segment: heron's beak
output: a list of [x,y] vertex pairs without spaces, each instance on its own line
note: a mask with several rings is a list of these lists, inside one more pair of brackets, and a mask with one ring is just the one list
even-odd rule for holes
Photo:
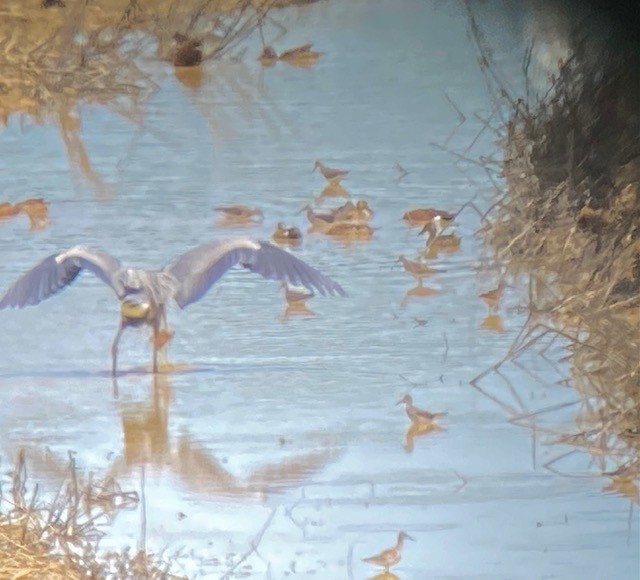
[[404,403],[404,399],[400,399],[396,404],[396,406],[400,405]]
[[415,541],[415,539],[411,536],[407,534],[405,534],[406,539],[413,541]]
[[313,209],[308,205],[306,205],[297,212],[297,214],[300,214],[308,210]]
[[432,225],[431,223],[427,223],[420,231],[418,234],[418,236],[419,236],[427,232],[427,231],[431,231],[432,227]]

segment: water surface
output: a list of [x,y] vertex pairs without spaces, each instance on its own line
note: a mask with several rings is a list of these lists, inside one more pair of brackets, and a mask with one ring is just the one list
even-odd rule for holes
[[[377,571],[360,560],[392,544],[399,529],[413,535],[394,571],[400,578],[636,578],[638,567],[638,520],[627,499],[600,492],[606,480],[596,477],[566,477],[542,466],[571,448],[534,441],[530,431],[508,422],[503,409],[469,385],[469,381],[504,356],[524,322],[522,289],[508,288],[499,312],[504,333],[479,328],[490,312],[476,295],[495,286],[500,273],[474,234],[481,222],[470,208],[456,219],[461,248],[431,261],[441,271],[424,283],[438,292],[426,297],[406,295],[416,285],[396,261],[401,253],[413,258],[424,243],[400,218],[411,207],[433,206],[454,211],[470,200],[486,210],[496,193],[485,173],[433,145],[446,143],[463,151],[483,127],[472,113],[490,114],[491,103],[461,9],[447,2],[325,2],[282,13],[289,31],[278,50],[311,40],[325,55],[311,71],[279,64],[264,70],[253,58],[260,46],[254,38],[243,61],[207,64],[203,83],[197,90],[183,86],[165,65],[148,64],[160,87],[143,109],[140,127],[99,106],[81,107],[82,138],[94,168],[111,196],[105,200],[71,168],[56,127],[11,119],[0,138],[3,159],[2,186],[5,197],[45,196],[51,203],[52,227],[32,234],[20,219],[0,224],[1,288],[45,255],[78,243],[101,246],[128,264],[157,268],[182,252],[217,235],[242,232],[214,227],[214,206],[243,202],[263,208],[265,221],[247,231],[267,240],[279,220],[306,228],[300,209],[322,191],[323,179],[311,171],[315,158],[351,171],[344,184],[354,198],[366,198],[375,212],[373,240],[346,245],[311,234],[294,253],[342,283],[348,298],[315,298],[308,304],[315,316],[282,318],[283,302],[278,286],[245,271],[231,271],[200,303],[168,314],[175,334],[168,356],[185,368],[155,379],[143,370],[150,357],[146,333],[126,332],[121,345],[120,365],[119,399],[112,398],[108,351],[117,323],[118,307],[109,290],[89,275],[38,308],[3,312],[0,342],[0,433],[6,458],[23,446],[38,458],[33,477],[54,481],[59,464],[72,449],[83,469],[116,476],[124,488],[139,489],[144,475],[147,548],[187,548],[179,564],[192,576],[221,577],[229,554],[243,554],[266,521],[270,523],[243,571],[253,577],[366,578]],[[492,374],[481,384],[499,397],[509,397],[509,384],[534,409],[572,400],[573,393],[552,384],[566,373],[532,354],[525,371],[511,364],[507,380]],[[524,17],[496,4],[483,20],[497,49],[496,57],[516,85]],[[407,391],[418,406],[448,412],[439,430],[412,440],[406,415],[395,403]],[[135,545],[141,541],[141,511],[121,512],[103,545]],[[495,135],[485,130],[475,142],[471,155],[493,155]],[[573,456],[562,467],[571,475],[589,474],[584,461]],[[573,408],[568,408],[551,426],[560,432],[573,426]],[[451,136],[459,120],[446,95],[469,119]],[[398,181],[397,161],[410,172]]]

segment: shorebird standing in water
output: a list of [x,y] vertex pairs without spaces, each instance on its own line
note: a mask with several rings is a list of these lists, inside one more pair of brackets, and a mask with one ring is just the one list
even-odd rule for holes
[[405,532],[400,530],[395,546],[384,550],[377,554],[362,560],[365,562],[370,563],[384,568],[385,572],[388,572],[390,568],[395,565],[400,561],[403,544],[406,538],[413,541],[415,540]]
[[404,404],[406,413],[409,419],[414,423],[432,423],[437,419],[448,414],[445,412],[437,412],[433,413],[414,406],[411,395],[406,394],[398,401],[397,405]]
[[319,159],[315,161],[313,172],[317,168],[323,176],[327,181],[333,184],[338,184],[343,178],[347,176],[349,172],[348,170],[344,170],[332,168],[324,165]]
[[499,305],[500,301],[502,297],[503,291],[506,285],[504,278],[502,278],[499,282],[496,288],[478,295],[487,305],[491,310],[495,310]]
[[304,287],[313,292],[346,295],[340,285],[300,259],[270,243],[245,237],[232,237],[217,240],[197,246],[180,256],[162,270],[151,270],[123,268],[118,260],[104,251],[83,246],[76,246],[62,252],[50,255],[18,278],[0,299],[0,309],[11,307],[19,308],[38,304],[71,284],[83,270],[88,270],[113,289],[120,303],[120,322],[111,348],[112,360],[112,376],[116,375],[118,343],[124,328],[147,325],[152,328],[153,372],[157,373],[157,354],[163,343],[161,328],[167,329],[166,304],[172,300],[182,309],[200,299],[232,266],[239,265],[266,278]]

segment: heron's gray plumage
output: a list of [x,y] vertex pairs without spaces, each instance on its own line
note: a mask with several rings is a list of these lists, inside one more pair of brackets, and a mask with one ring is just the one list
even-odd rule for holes
[[64,252],[50,255],[20,277],[7,291],[0,301],[0,309],[8,307],[16,307],[20,308],[30,305],[36,305],[55,294],[74,281],[83,269],[89,270],[109,286],[120,296],[116,275],[120,269],[120,262],[105,252],[81,246],[76,246]]
[[253,240],[249,238],[228,238],[201,245],[183,254],[165,269],[177,280],[177,288],[174,298],[177,304],[182,308],[200,299],[214,283],[235,265],[240,265],[268,279],[287,282],[293,285],[302,285],[311,290],[315,289],[323,295],[327,293],[345,295],[340,285],[291,254],[267,242]]
[[[313,292],[345,295],[344,291],[339,284],[291,254],[267,242],[240,237],[209,242],[187,251],[162,270],[122,268],[119,261],[103,251],[82,246],[75,246],[65,251],[50,255],[18,278],[0,299],[0,309],[10,307],[19,308],[37,304],[55,294],[73,282],[83,270],[88,270],[113,289],[121,303],[120,324],[112,345],[113,373],[115,377],[118,342],[124,327],[146,324],[152,328],[154,341],[166,320],[166,304],[173,298],[179,307],[183,308],[198,300],[233,266],[239,265],[266,278],[304,287]],[[154,342],[153,369],[157,371],[157,349]]]

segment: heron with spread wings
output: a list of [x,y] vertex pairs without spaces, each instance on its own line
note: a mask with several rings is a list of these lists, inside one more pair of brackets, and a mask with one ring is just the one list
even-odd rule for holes
[[72,283],[83,270],[91,272],[111,288],[120,302],[120,322],[111,348],[112,362],[112,376],[116,375],[118,343],[124,328],[146,325],[151,327],[153,334],[153,373],[157,372],[158,335],[162,326],[166,327],[166,305],[172,298],[181,309],[199,300],[232,266],[239,265],[266,278],[304,287],[312,291],[316,290],[321,294],[346,295],[341,286],[297,257],[267,242],[244,237],[234,237],[217,240],[197,246],[177,258],[162,270],[151,270],[124,268],[117,259],[103,251],[79,245],[59,253],[50,255],[18,278],[0,299],[0,309],[10,307],[19,308],[38,304]]

